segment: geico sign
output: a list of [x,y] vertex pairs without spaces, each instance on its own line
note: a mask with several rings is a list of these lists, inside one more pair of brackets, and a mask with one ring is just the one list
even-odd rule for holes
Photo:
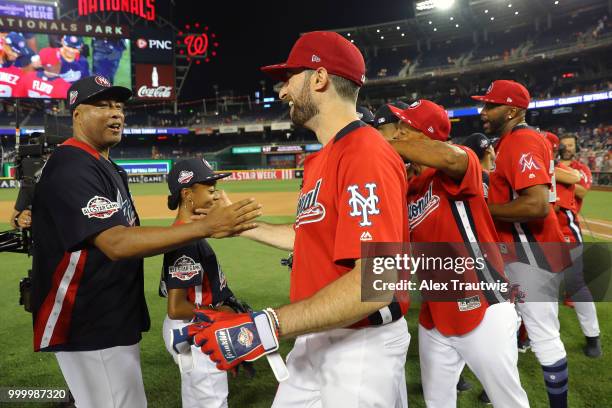
[[173,44],[171,40],[160,40],[140,38],[136,40],[136,46],[140,49],[146,49],[146,48],[162,50],[172,50]]
[[148,88],[145,84],[138,89],[137,93],[138,97],[145,98],[171,98],[172,87],[168,86],[163,86]]

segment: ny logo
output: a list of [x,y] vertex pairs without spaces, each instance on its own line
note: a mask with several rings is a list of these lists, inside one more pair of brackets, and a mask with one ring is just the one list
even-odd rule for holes
[[377,206],[379,199],[375,192],[377,185],[374,183],[367,183],[365,186],[368,192],[367,198],[360,193],[358,189],[358,185],[350,185],[347,189],[351,194],[348,203],[351,208],[349,215],[354,217],[361,216],[360,226],[371,226],[372,222],[368,219],[370,215],[376,215],[381,212]]

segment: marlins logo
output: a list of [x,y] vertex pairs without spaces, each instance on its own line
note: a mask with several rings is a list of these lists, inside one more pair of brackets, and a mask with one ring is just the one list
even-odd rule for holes
[[326,212],[325,208],[322,204],[318,202],[318,197],[322,183],[322,179],[318,179],[313,189],[305,193],[301,193],[299,198],[295,226],[297,228],[301,225],[320,221],[324,219]]
[[521,168],[521,172],[523,173],[527,170],[539,170],[540,168],[535,162],[534,160],[531,152],[523,154],[522,154],[519,160],[519,165]]
[[89,218],[106,219],[110,217],[121,209],[121,205],[117,202],[113,202],[105,197],[95,196],[89,200],[86,206],[81,209],[83,214]]
[[183,255],[176,260],[173,265],[168,268],[168,270],[171,276],[178,279],[182,281],[187,281],[200,274],[203,269],[200,263],[195,262],[193,259],[187,256]]
[[440,201],[439,196],[433,194],[433,181],[424,196],[415,201],[409,203],[409,220],[410,228],[413,229],[419,225],[425,218],[438,208]]
[[380,214],[380,210],[377,206],[380,198],[376,194],[376,190],[377,186],[376,183],[366,183],[365,187],[368,192],[368,196],[364,197],[359,191],[359,185],[352,185],[347,188],[347,191],[351,193],[348,203],[351,208],[349,215],[353,217],[361,217],[359,225],[363,227],[372,225],[372,221],[370,220],[370,216]]

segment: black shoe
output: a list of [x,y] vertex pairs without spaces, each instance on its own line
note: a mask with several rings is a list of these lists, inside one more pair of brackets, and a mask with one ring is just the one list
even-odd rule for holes
[[526,353],[531,347],[530,341],[528,338],[524,341],[522,341],[518,340],[518,352],[522,353]]
[[492,405],[492,404],[488,396],[484,390],[483,390],[479,397],[479,400],[487,405]]
[[601,344],[599,336],[593,337],[586,337],[585,335],[586,341],[586,345],[583,349],[584,354],[588,357],[593,358],[599,358],[602,354]]
[[472,387],[472,385],[468,382],[461,376],[460,376],[459,380],[456,386],[457,392],[464,392],[470,390]]

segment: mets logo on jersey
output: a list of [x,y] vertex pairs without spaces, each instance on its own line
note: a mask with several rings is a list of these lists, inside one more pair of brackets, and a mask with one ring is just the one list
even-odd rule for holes
[[295,226],[297,228],[303,224],[318,222],[324,219],[326,212],[325,208],[322,204],[318,202],[318,197],[322,183],[322,179],[318,179],[314,188],[305,193],[300,193],[300,196],[298,200],[298,205]]
[[185,255],[183,255],[176,260],[173,265],[168,268],[168,271],[171,276],[178,279],[182,281],[187,281],[200,274],[203,269],[200,263],[196,262],[191,258]]
[[359,225],[363,227],[372,225],[372,221],[370,220],[370,216],[376,215],[380,214],[380,209],[378,208],[379,198],[376,194],[376,190],[377,186],[376,183],[366,183],[365,188],[367,192],[367,197],[360,193],[358,185],[351,185],[347,187],[347,190],[351,195],[348,201],[348,204],[351,208],[349,215],[353,217],[361,217]]
[[179,173],[178,182],[181,184],[185,184],[189,182],[194,176],[194,173],[191,171],[186,171],[184,170]]
[[522,154],[519,160],[519,165],[521,168],[521,172],[523,173],[527,170],[539,170],[540,168],[535,162],[534,160],[531,152],[523,154]]
[[121,206],[118,202],[114,202],[105,197],[97,196],[93,196],[88,202],[86,206],[81,209],[83,214],[90,218],[105,219],[109,218],[120,210]]
[[247,329],[246,327],[242,327],[239,332],[237,339],[239,343],[245,347],[249,347],[253,344],[253,340],[254,336],[251,330]]
[[439,196],[433,194],[433,180],[429,186],[428,191],[420,198],[409,203],[409,224],[411,229],[413,229],[419,225],[423,220],[439,207],[440,201]]

